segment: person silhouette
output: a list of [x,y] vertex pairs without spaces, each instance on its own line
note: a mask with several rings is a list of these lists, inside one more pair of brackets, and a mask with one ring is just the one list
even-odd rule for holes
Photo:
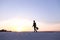
[[38,28],[37,26],[36,28],[36,23],[34,19],[33,22],[33,26],[31,27],[34,27],[34,32],[37,32]]

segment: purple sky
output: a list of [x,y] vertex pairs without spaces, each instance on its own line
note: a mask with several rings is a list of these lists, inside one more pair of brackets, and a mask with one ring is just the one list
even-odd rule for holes
[[34,19],[38,21],[39,22],[41,22],[52,23],[50,24],[54,23],[58,23],[56,24],[60,23],[60,0],[0,0],[0,21],[8,20],[15,17],[27,18],[28,19],[34,20]]

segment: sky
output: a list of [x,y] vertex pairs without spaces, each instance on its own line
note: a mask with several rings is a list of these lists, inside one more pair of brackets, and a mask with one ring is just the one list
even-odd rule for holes
[[[38,28],[39,26],[39,31],[60,31],[60,0],[0,0],[0,28],[4,28],[4,29],[16,31],[17,29],[17,31],[21,30],[22,31],[27,30],[25,31],[29,30],[27,31],[32,31],[33,30],[32,26],[33,22],[34,19],[36,21]],[[22,24],[22,25],[21,26],[21,24]]]

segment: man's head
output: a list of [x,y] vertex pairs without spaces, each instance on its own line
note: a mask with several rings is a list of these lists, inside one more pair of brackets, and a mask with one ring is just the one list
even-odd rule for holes
[[35,23],[35,20],[32,21]]

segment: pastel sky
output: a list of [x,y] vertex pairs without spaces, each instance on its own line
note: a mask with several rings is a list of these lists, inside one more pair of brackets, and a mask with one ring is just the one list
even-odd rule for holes
[[[32,26],[33,22],[33,20],[36,20],[37,26],[39,27],[39,31],[60,31],[60,0],[0,0],[0,28],[6,29],[9,30],[14,30],[14,31],[18,30],[16,31],[21,30],[21,31],[24,30],[22,31],[26,30],[27,32],[27,30],[32,31],[33,30]],[[21,26],[21,24],[22,24],[22,25]],[[28,24],[28,25],[27,26],[27,24]]]

